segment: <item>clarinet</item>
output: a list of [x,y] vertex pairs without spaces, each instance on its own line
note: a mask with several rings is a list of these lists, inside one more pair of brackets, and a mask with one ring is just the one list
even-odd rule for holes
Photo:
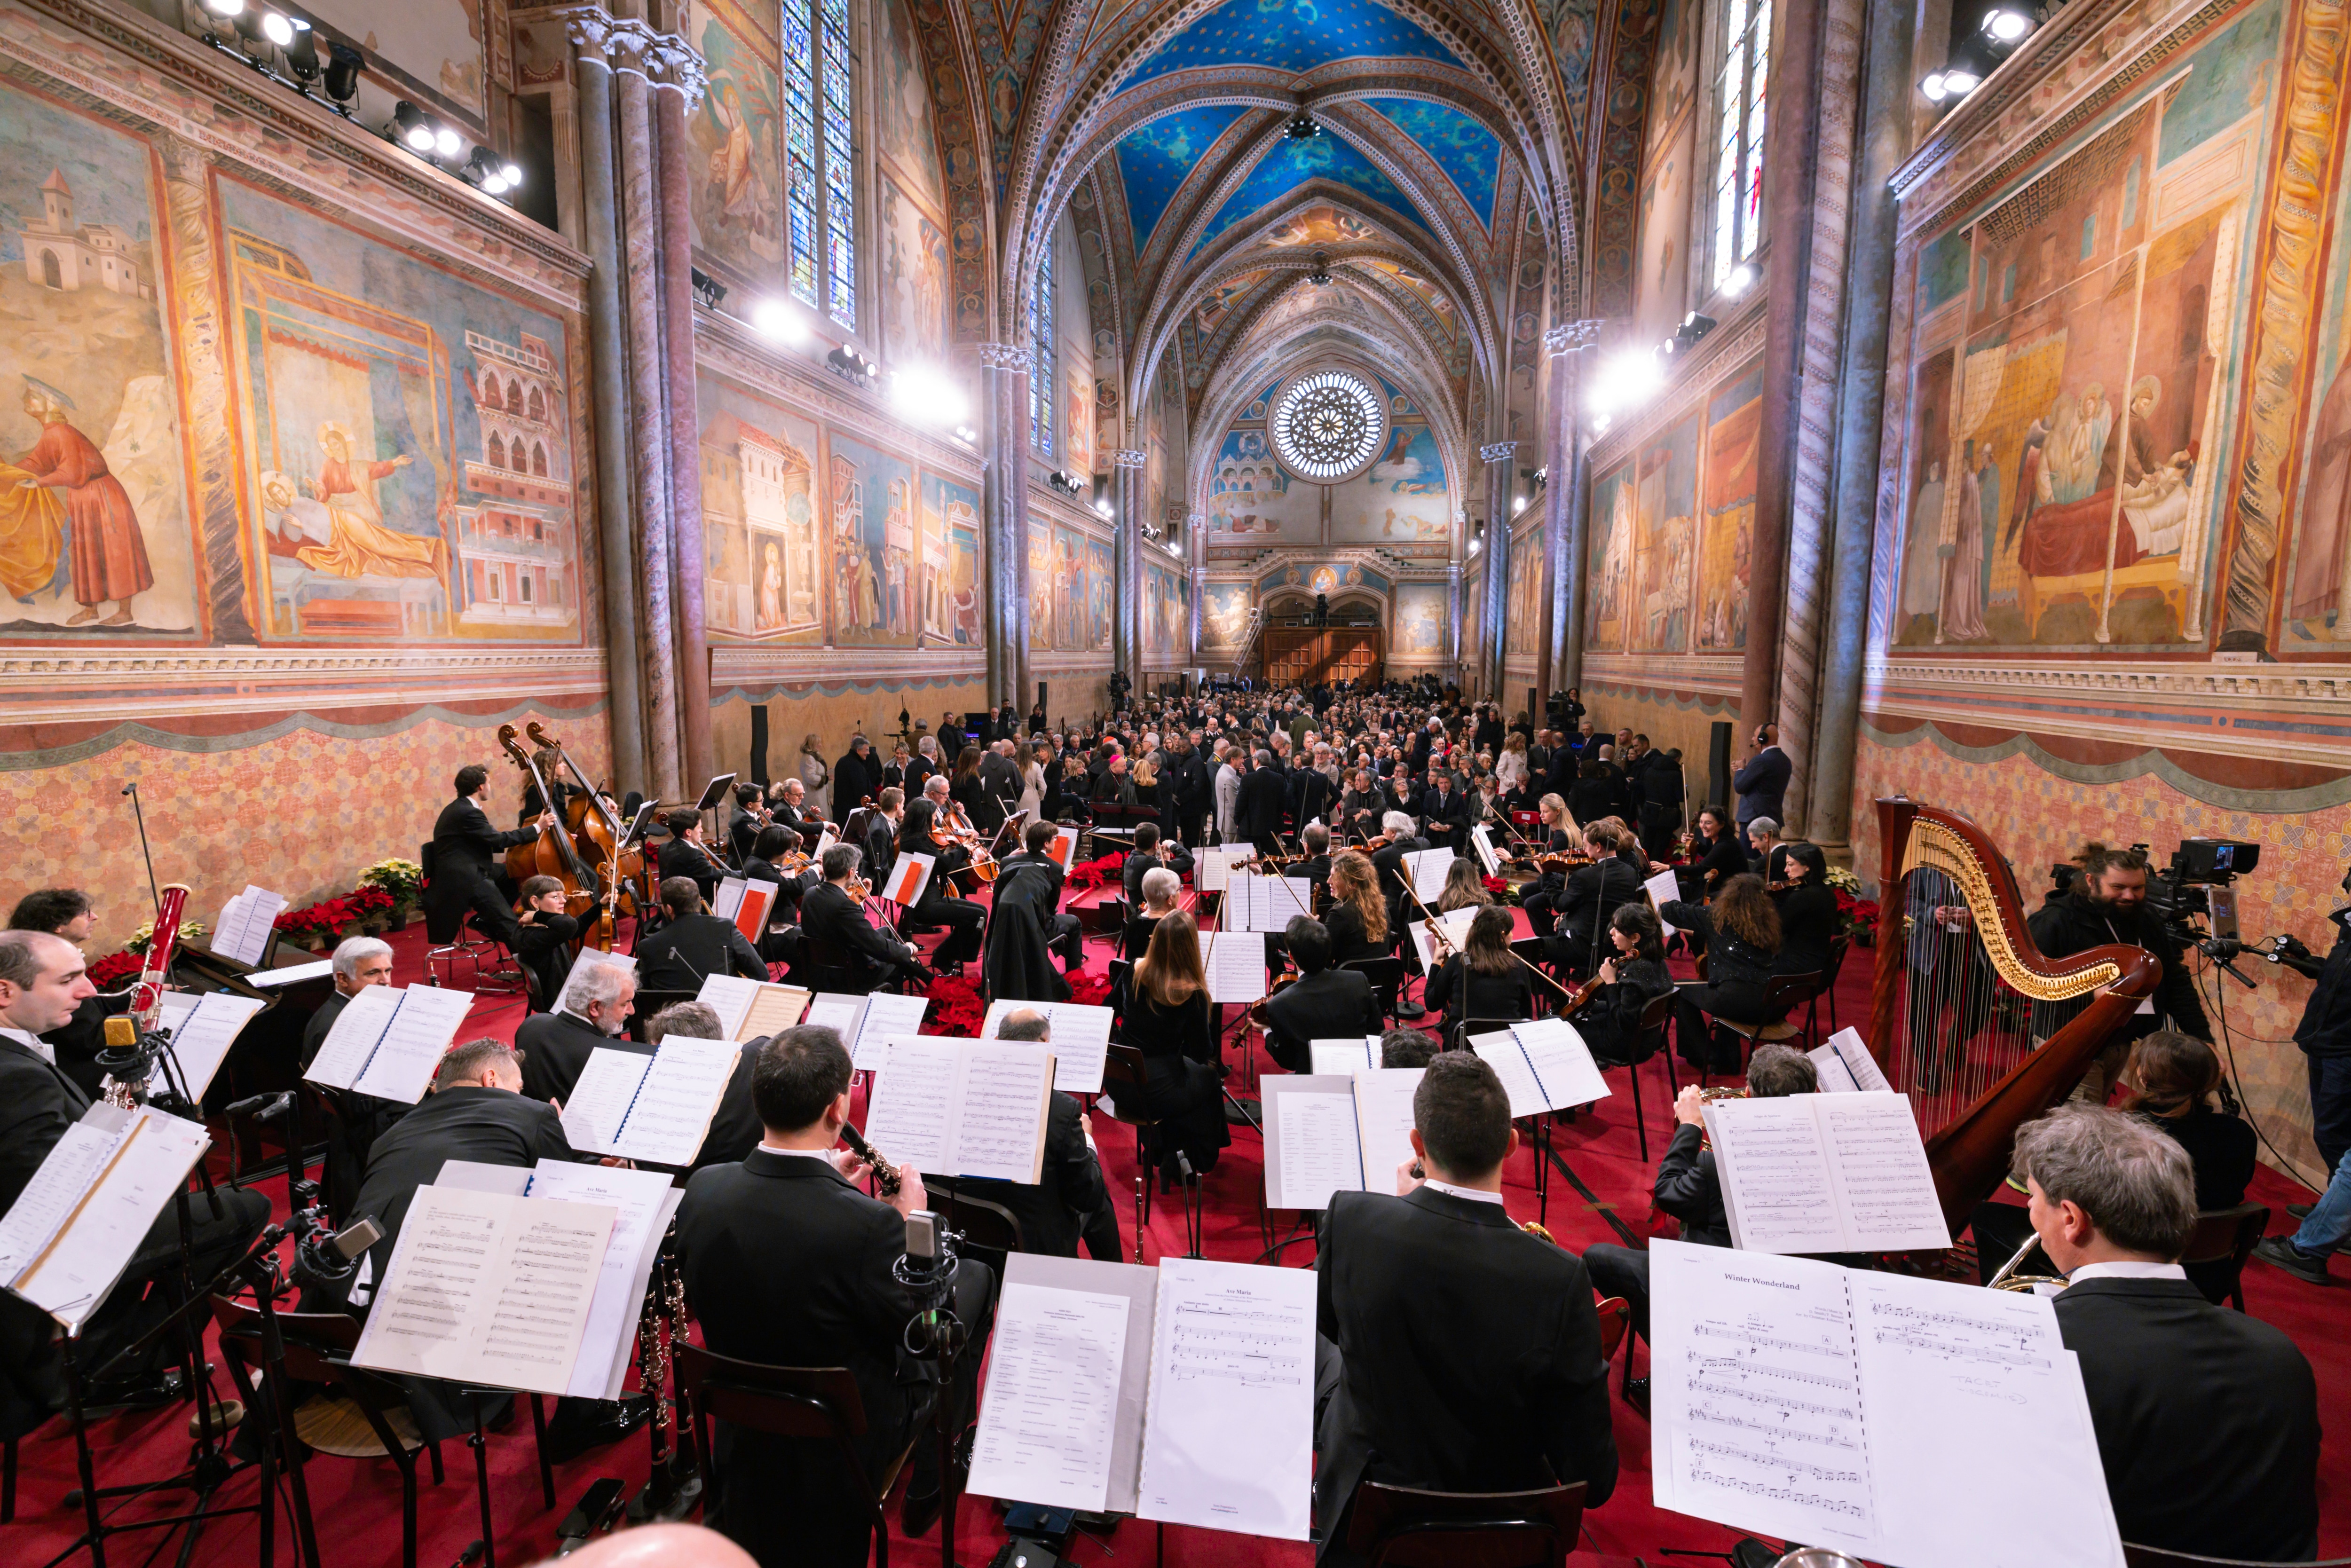
[[896,1169],[869,1144],[853,1124],[843,1123],[841,1139],[852,1152],[868,1162],[880,1197],[885,1200],[896,1197],[903,1184]]

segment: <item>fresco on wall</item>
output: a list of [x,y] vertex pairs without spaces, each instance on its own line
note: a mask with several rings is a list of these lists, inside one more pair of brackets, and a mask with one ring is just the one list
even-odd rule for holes
[[233,369],[246,452],[251,556],[266,574],[255,586],[266,638],[575,641],[580,632],[580,584],[564,330],[559,322],[312,214],[224,178],[218,187],[235,314]]
[[883,339],[884,361],[895,367],[917,363],[944,367],[947,355],[947,241],[943,230],[886,174],[880,180],[881,207],[877,227],[883,241]]
[[804,643],[821,641],[826,593],[819,522],[818,432],[813,423],[749,395],[707,374],[697,382],[697,404],[701,420],[701,483],[705,534],[705,612],[713,633]]
[[1115,589],[1114,557],[1112,546],[1103,541],[1089,539],[1086,549],[1086,632],[1082,645],[1089,651],[1106,652],[1111,648],[1113,596]]
[[2234,345],[2254,180],[2266,143],[2282,5],[2266,0],[2213,36],[2191,56],[2184,80],[2124,110],[2011,198],[1938,241],[1918,282],[1925,324],[1913,356],[1913,394],[1894,640],[1901,647],[2175,645],[2205,639],[2215,535],[2226,500],[2231,409],[2224,367]]
[[934,131],[931,100],[919,43],[905,0],[886,0],[875,8],[880,22],[881,47],[878,52],[876,122],[880,132],[880,153],[884,162],[934,214],[945,211],[945,182]]
[[976,648],[983,645],[980,587],[977,566],[978,494],[969,487],[926,472],[921,478],[921,558],[918,570],[917,597],[924,645]]
[[1263,237],[1262,243],[1274,247],[1326,246],[1367,242],[1379,237],[1379,231],[1368,222],[1327,204],[1305,209],[1274,225]]
[[1639,198],[1638,250],[1635,279],[1634,341],[1653,341],[1671,334],[1687,313],[1693,191],[1691,175],[1697,153],[1697,115],[1686,112],[1645,161]]
[[912,646],[915,641],[914,534],[917,505],[912,466],[904,460],[836,434],[829,434],[827,566],[832,643],[841,646]]
[[1761,369],[1759,362],[1713,393],[1707,403],[1703,481],[1698,552],[1698,613],[1693,647],[1700,653],[1731,653],[1744,650],[1750,612],[1750,561],[1761,406]]
[[1398,421],[1390,431],[1384,453],[1361,478],[1335,487],[1331,505],[1332,542],[1353,543],[1440,540],[1449,538],[1452,511],[1441,455],[1433,432],[1425,423]]
[[1051,651],[1055,645],[1053,572],[1053,529],[1050,524],[1032,516],[1028,522],[1028,593],[1029,603],[1029,648],[1033,652]]
[[1146,657],[1165,660],[1189,653],[1188,580],[1180,573],[1152,562],[1144,563],[1144,642]]
[[[482,11],[484,0],[409,0],[391,11],[377,0],[306,0],[305,12],[358,42],[371,58],[385,62],[478,118],[486,111]],[[378,30],[389,16],[396,20],[386,41],[380,42]]]
[[1394,600],[1394,651],[1397,656],[1407,658],[1438,658],[1447,651],[1449,622],[1449,589],[1444,584],[1406,584],[1398,586]]
[[1050,599],[1051,647],[1064,652],[1084,647],[1087,632],[1088,592],[1085,579],[1086,539],[1078,530],[1057,525],[1050,529],[1049,576],[1046,591]]
[[1603,519],[1593,615],[1586,646],[1644,653],[1677,653],[1687,650],[1696,537],[1698,428],[1695,416],[1671,425],[1641,446],[1632,458],[1595,482],[1593,503],[1594,518]]
[[1322,488],[1290,477],[1275,460],[1263,428],[1236,428],[1228,432],[1209,476],[1208,525],[1210,534],[1240,536],[1251,541],[1313,542],[1318,538]]
[[772,26],[762,26],[735,0],[708,0],[696,42],[707,64],[708,87],[688,129],[695,157],[689,204],[694,244],[709,257],[746,277],[773,277],[783,258],[778,185],[781,165],[778,127],[779,80],[774,61],[778,47]]
[[1082,476],[1094,472],[1094,408],[1092,362],[1090,350],[1077,344],[1064,344],[1064,371],[1061,388],[1063,409],[1062,427],[1066,467],[1073,474]]
[[[2310,425],[2309,446],[2302,471],[2306,475],[2288,574],[2280,652],[2338,653],[2335,646],[2351,640],[2351,267],[2339,267],[2329,281],[2324,323],[2314,354],[2316,407]],[[2335,234],[2351,234],[2351,181],[2344,181],[2333,217]]]
[[0,350],[0,375],[18,404],[0,432],[0,615],[12,635],[70,631],[88,639],[128,631],[184,632],[200,626],[194,559],[171,337],[165,327],[156,242],[155,193],[162,176],[148,144],[39,97],[0,90],[0,166],[15,172],[0,200],[0,308],[13,326]]
[[1247,583],[1227,582],[1202,585],[1201,635],[1203,648],[1237,648],[1246,633],[1250,605],[1250,589]]
[[1535,654],[1541,633],[1541,529],[1532,527],[1510,542],[1506,598],[1506,654]]
[[1558,64],[1569,122],[1576,127],[1580,135],[1587,135],[1586,120],[1591,84],[1591,69],[1596,41],[1597,0],[1543,0],[1536,8]]

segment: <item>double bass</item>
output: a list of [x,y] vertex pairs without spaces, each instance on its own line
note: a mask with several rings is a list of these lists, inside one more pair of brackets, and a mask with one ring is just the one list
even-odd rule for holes
[[535,746],[552,753],[579,787],[572,796],[570,831],[586,852],[599,883],[599,914],[581,936],[584,942],[601,950],[610,950],[619,915],[636,916],[651,901],[651,889],[646,886],[644,856],[639,846],[621,843],[626,827],[614,812],[604,789],[590,787],[559,740],[548,734],[541,724],[533,719],[525,729]]
[[[594,873],[579,853],[569,831],[557,821],[541,827],[534,841],[507,849],[504,866],[517,884],[536,876],[549,876],[561,883],[566,896],[566,913],[586,925],[586,914],[596,905],[602,891]],[[555,800],[535,758],[519,745],[517,729],[510,724],[500,726],[496,735],[502,748],[532,782],[542,803]]]

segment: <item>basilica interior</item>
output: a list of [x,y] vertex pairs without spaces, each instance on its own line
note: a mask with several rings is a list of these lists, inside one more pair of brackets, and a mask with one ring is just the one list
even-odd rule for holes
[[[317,906],[426,840],[461,766],[486,763],[500,830],[520,783],[496,732],[536,726],[613,793],[689,806],[715,776],[754,779],[1002,704],[1085,731],[1124,701],[1422,679],[1544,727],[1560,698],[1681,758],[1690,805],[1719,802],[1763,724],[1792,763],[1781,826],[1873,897],[1890,864],[1875,801],[1906,796],[1978,823],[2031,899],[2084,844],[2257,843],[2259,866],[2233,884],[2243,941],[2330,945],[2350,846],[2351,517],[2351,69],[2341,0],[0,0],[0,350],[18,398],[0,455],[0,758],[14,788],[15,888],[89,889],[96,958],[144,936],[152,873],[205,918],[248,885]],[[2268,1173],[2324,1187],[2308,1061],[2293,1040],[2312,982],[2258,956],[2199,978]]]

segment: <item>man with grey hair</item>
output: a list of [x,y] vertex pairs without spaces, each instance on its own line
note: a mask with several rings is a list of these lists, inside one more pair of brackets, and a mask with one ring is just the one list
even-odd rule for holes
[[[1002,1205],[1019,1223],[1026,1252],[1076,1258],[1081,1235],[1097,1260],[1120,1261],[1120,1242],[1114,1209],[1110,1203],[1090,1123],[1074,1097],[1055,1090],[1050,1098],[1042,1172],[1037,1185],[968,1179],[959,1184],[967,1195]],[[997,1040],[1050,1044],[1050,1019],[1038,1008],[1019,1007],[1007,1013],[998,1025]]]
[[2169,1552],[2257,1562],[2310,1562],[2316,1556],[2318,1423],[2314,1374],[2305,1357],[2283,1332],[2251,1316],[2210,1304],[2178,1264],[2197,1227],[2194,1172],[2189,1155],[2174,1138],[2125,1113],[2070,1103],[2019,1131],[2011,1173],[2027,1186],[2029,1216],[2045,1254],[2069,1282],[2053,1302],[2062,1337],[2077,1357],[2116,1521],[2125,1541]]
[[802,930],[810,943],[825,942],[845,956],[852,969],[836,982],[864,993],[888,984],[903,974],[918,975],[923,972],[920,950],[912,945],[890,940],[868,920],[862,901],[848,890],[862,862],[862,852],[852,844],[836,844],[828,849],[820,862],[823,883],[809,892],[802,900]]
[[321,1003],[304,1028],[299,1060],[303,1068],[308,1069],[334,1023],[352,998],[371,986],[387,986],[391,984],[392,950],[388,943],[370,936],[347,936],[331,955],[333,990]]
[[[338,1216],[350,1215],[375,1140],[410,1109],[405,1103],[330,1088],[320,1092],[330,1115],[321,1177],[330,1213]],[[371,936],[355,936],[343,939],[332,956],[333,991],[322,1001],[303,1030],[299,1060],[307,1071],[350,1000],[370,987],[391,985],[392,951],[389,944]]]
[[633,963],[606,957],[580,965],[570,976],[557,1010],[529,1017],[516,1030],[515,1044],[522,1058],[521,1092],[530,1100],[560,1102],[569,1096],[593,1050],[601,1047],[650,1055],[653,1048],[627,1038],[624,1032],[633,1007],[638,983]]
[[1768,882],[1779,880],[1773,876],[1773,852],[1779,848],[1780,823],[1770,816],[1753,818],[1744,824],[1755,869]]

